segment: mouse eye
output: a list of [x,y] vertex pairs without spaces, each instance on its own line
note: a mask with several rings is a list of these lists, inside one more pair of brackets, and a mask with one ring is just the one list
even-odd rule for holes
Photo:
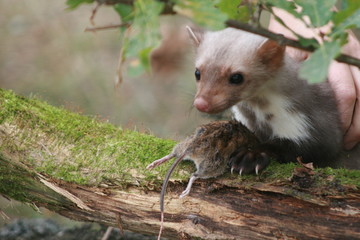
[[203,127],[201,127],[197,129],[195,135],[195,136],[199,136],[203,134],[204,133],[206,129]]
[[229,79],[229,82],[232,84],[239,84],[243,83],[244,79],[243,75],[240,73],[236,73],[232,75],[231,75]]
[[195,77],[197,81],[199,81],[201,76],[200,72],[197,68],[195,71]]

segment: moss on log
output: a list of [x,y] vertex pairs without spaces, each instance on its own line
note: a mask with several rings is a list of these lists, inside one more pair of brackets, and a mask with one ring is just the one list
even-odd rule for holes
[[[159,228],[159,193],[164,175],[171,163],[165,164],[151,171],[144,169],[149,163],[169,153],[174,145],[175,141],[160,139],[147,133],[141,133],[116,127],[104,121],[70,112],[64,109],[53,107],[40,100],[21,97],[7,90],[0,90],[0,193],[11,198],[45,207],[76,220],[94,221],[139,232],[156,234]],[[178,195],[184,189],[187,180],[194,168],[191,164],[183,163],[176,171],[171,181],[166,199],[165,229],[163,235],[171,239],[195,237],[207,239],[313,239],[349,239],[360,238],[360,171],[329,168],[310,170],[296,164],[280,164],[275,162],[259,176],[238,176],[227,174],[217,179],[201,180],[197,181],[189,197],[178,200]]]

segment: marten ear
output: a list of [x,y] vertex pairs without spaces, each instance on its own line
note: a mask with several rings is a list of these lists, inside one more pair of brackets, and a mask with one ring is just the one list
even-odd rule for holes
[[190,26],[186,26],[186,28],[188,32],[190,38],[196,47],[198,47],[203,39],[204,34],[204,30],[199,28],[191,28]]
[[285,50],[285,46],[281,45],[279,45],[276,41],[269,39],[267,39],[260,45],[256,53],[256,54],[258,58],[262,63],[267,65],[272,68],[277,68],[281,66],[283,61]]

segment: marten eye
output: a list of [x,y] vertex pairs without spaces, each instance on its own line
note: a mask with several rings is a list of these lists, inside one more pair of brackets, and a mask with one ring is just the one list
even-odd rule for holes
[[243,75],[240,73],[236,73],[232,75],[231,75],[229,79],[229,82],[232,84],[239,84],[243,83],[244,79]]
[[199,81],[201,76],[200,72],[197,68],[195,71],[195,77],[197,81]]

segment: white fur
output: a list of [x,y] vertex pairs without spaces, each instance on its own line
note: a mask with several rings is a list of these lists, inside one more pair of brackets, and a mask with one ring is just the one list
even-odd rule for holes
[[274,137],[276,136],[282,138],[286,138],[291,139],[299,143],[300,142],[309,138],[310,136],[309,130],[311,126],[308,119],[304,114],[296,112],[289,112],[288,110],[291,106],[291,102],[283,96],[275,94],[270,95],[268,101],[271,103],[268,109],[269,113],[273,114],[275,116],[269,121],[270,125],[273,130]]
[[[271,128],[273,132],[272,138],[276,137],[281,138],[291,139],[297,143],[302,143],[300,142],[306,140],[311,137],[310,132],[311,124],[308,119],[304,114],[296,112],[289,112],[288,110],[291,106],[291,102],[285,97],[281,95],[275,94],[267,94],[267,101],[271,104],[264,109],[262,109],[257,105],[247,103],[251,108],[255,115],[260,129],[262,124],[268,124]],[[248,120],[240,113],[241,116],[237,116],[235,117],[245,125],[249,127]],[[270,120],[266,120],[266,114],[272,114],[273,116]]]
[[[257,35],[247,33],[243,31],[230,28],[223,29],[225,30],[214,32],[206,32],[201,44],[198,49],[197,59],[195,63],[196,67],[199,67],[213,61],[214,57],[221,53],[224,49],[229,49],[230,46],[232,52],[237,52],[241,53],[241,57],[244,61],[247,57],[251,59],[260,44],[264,42],[265,38]],[[235,54],[227,54],[226,58],[222,58],[221,64],[229,67],[233,67],[239,71],[244,71],[247,69],[239,69],[239,55]],[[214,43],[217,43],[216,47],[214,47]],[[248,46],[245,48],[242,46]]]
[[247,118],[244,117],[240,111],[237,105],[235,105],[231,107],[231,111],[233,115],[234,119],[240,122],[246,126],[248,126],[248,122]]

